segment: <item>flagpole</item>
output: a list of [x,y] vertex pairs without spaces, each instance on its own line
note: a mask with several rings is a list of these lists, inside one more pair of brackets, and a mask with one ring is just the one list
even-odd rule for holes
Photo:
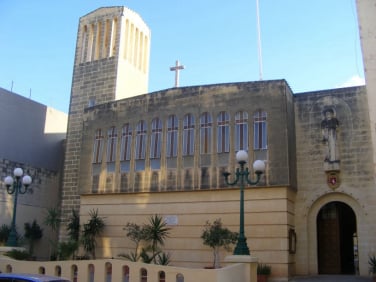
[[263,80],[263,76],[262,55],[261,38],[260,20],[259,7],[259,0],[256,0],[256,6],[257,24],[258,42],[258,51],[259,69],[259,80]]

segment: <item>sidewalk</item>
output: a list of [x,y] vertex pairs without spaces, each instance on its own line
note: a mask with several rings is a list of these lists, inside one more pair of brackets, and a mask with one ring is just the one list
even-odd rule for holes
[[289,282],[338,282],[336,281],[343,282],[368,282],[373,281],[371,277],[358,276],[352,275],[315,275],[317,276],[313,276],[295,277],[290,279]]

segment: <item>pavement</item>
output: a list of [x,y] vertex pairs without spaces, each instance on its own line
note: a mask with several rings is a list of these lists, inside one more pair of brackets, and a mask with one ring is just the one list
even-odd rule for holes
[[369,282],[373,281],[371,277],[362,276],[350,275],[318,275],[314,276],[294,277],[289,280],[289,282],[338,282],[336,281],[345,282]]

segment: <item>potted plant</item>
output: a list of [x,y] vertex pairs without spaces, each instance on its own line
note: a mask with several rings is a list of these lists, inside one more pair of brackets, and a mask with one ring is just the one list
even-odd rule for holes
[[262,264],[258,264],[257,269],[257,282],[267,282],[269,275],[270,277],[271,271],[271,266],[266,264],[264,264],[260,263]]
[[369,272],[372,276],[374,282],[376,282],[376,257],[373,253],[373,255],[371,255],[370,254],[368,263],[369,265]]
[[219,251],[222,246],[226,251],[230,251],[230,245],[236,243],[238,235],[238,233],[230,231],[229,229],[222,226],[221,219],[217,219],[212,223],[207,221],[204,229],[201,236],[203,240],[204,245],[210,246],[213,250],[214,259],[212,268],[220,268],[219,261]]

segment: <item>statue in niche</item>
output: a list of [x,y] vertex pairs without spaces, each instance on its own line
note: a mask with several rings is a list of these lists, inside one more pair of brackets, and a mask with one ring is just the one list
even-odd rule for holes
[[339,152],[337,142],[337,131],[339,126],[339,122],[336,117],[333,109],[329,108],[329,109],[324,110],[323,115],[324,113],[324,120],[321,122],[322,140],[325,146],[325,155],[324,162],[327,166],[328,169],[338,169],[339,161],[340,163],[339,156]]

